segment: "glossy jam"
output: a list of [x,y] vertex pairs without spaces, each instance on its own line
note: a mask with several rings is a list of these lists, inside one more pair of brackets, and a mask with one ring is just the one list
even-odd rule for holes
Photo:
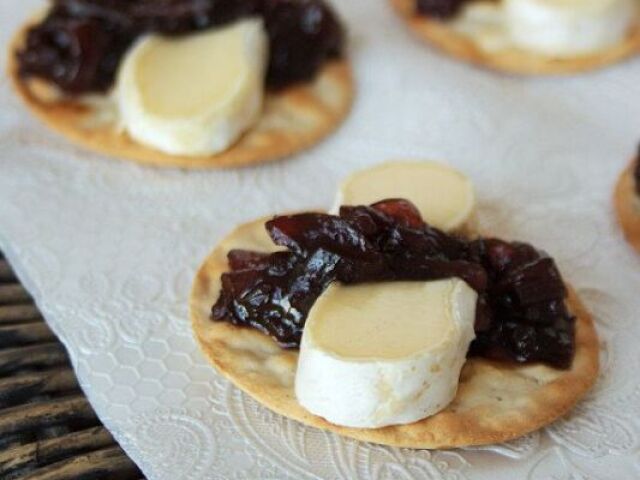
[[553,260],[530,245],[493,239],[469,240],[447,234],[425,224],[414,206],[406,200],[390,199],[370,206],[342,207],[338,216],[315,213],[276,217],[265,225],[275,244],[286,247],[288,251],[269,254],[234,250],[229,253],[230,271],[222,275],[222,292],[212,311],[212,318],[255,328],[275,338],[282,347],[298,347],[307,314],[317,298],[330,283],[336,281],[347,284],[400,280],[431,280],[455,277],[465,280],[479,295],[475,329],[477,338],[472,345],[470,354],[501,360],[521,362],[543,362],[563,369],[570,365],[574,347],[574,320],[565,307],[566,289]]
[[454,17],[468,0],[416,0],[416,12],[420,15],[441,19],[448,19]]
[[63,2],[58,2],[43,21],[28,31],[24,48],[17,53],[20,74],[22,78],[35,77],[51,82],[65,92],[73,95],[91,92],[104,92],[112,86],[118,66],[122,57],[137,36],[137,32],[128,25],[95,15],[78,16]]
[[266,81],[268,87],[276,89],[311,79],[328,59],[339,57],[342,53],[344,37],[343,29],[336,15],[322,0],[55,0],[46,18],[28,31],[25,46],[17,54],[20,74],[23,78],[36,77],[52,83],[70,95],[94,92],[105,92],[112,87],[120,61],[133,41],[141,35],[152,32],[167,35],[181,35],[223,24],[248,16],[263,16],[270,43],[270,57]]

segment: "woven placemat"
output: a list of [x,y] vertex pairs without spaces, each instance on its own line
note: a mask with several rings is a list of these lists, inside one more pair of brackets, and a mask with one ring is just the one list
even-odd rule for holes
[[142,474],[103,426],[79,387],[64,347],[49,329],[27,291],[21,286],[4,256],[0,252],[0,480],[78,480],[109,479],[126,480],[143,478]]

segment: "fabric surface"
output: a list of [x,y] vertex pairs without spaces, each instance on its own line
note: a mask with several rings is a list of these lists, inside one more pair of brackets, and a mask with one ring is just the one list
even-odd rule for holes
[[[351,29],[350,48],[358,89],[353,112],[338,132],[316,148],[287,161],[245,170],[197,172],[151,169],[91,154],[49,132],[27,113],[2,76],[0,92],[0,244],[52,327],[67,345],[82,386],[100,417],[150,479],[388,479],[637,478],[640,474],[640,382],[638,372],[640,258],[625,244],[615,222],[611,201],[615,180],[635,151],[640,121],[640,59],[593,74],[569,78],[526,79],[495,74],[461,65],[434,52],[413,39],[383,0],[353,0],[336,5]],[[200,354],[190,332],[186,299],[195,269],[220,238],[236,224],[278,212],[330,206],[338,180],[352,171],[390,158],[442,159],[469,174],[477,187],[481,228],[501,236],[528,240],[552,254],[595,317],[602,342],[602,375],[595,389],[568,418],[512,443],[487,448],[429,452],[386,448],[348,440],[288,421],[261,407],[219,377]],[[21,22],[44,3],[36,0],[0,2],[0,34],[5,46]]]

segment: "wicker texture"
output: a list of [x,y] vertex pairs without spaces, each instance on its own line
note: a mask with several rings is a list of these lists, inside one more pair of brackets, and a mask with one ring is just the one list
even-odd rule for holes
[[80,389],[64,348],[47,326],[28,293],[19,283],[6,260],[0,252],[0,480],[41,480],[112,479],[125,480],[142,478],[142,474],[103,426]]

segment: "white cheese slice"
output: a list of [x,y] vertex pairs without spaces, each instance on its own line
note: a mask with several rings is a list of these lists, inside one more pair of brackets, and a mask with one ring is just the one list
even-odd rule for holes
[[169,154],[178,155],[207,155],[224,151],[255,123],[261,112],[264,92],[264,73],[268,51],[266,35],[261,19],[246,19],[224,27],[182,37],[147,36],[137,43],[127,54],[118,73],[116,96],[124,129],[136,141]]
[[506,26],[506,22],[504,10],[504,2],[498,2],[482,0],[468,2],[464,5],[462,10],[450,23],[451,28],[468,37],[478,46],[483,50],[487,52],[498,52],[515,46],[509,35]]
[[593,53],[616,44],[624,38],[636,15],[634,0],[505,0],[505,12],[509,34],[515,45],[529,50],[556,57],[575,56]]
[[309,411],[337,425],[361,428],[375,428],[389,425],[411,423],[436,413],[448,405],[455,396],[460,373],[470,343],[474,337],[474,323],[477,294],[461,279],[427,282],[394,282],[348,286],[333,284],[320,296],[312,308],[306,323],[302,339],[295,381],[295,391],[298,402]]
[[332,212],[337,213],[341,205],[367,205],[389,198],[404,198],[414,203],[427,223],[442,230],[451,231],[460,229],[473,217],[475,206],[475,194],[471,181],[457,170],[440,163],[425,161],[396,161],[384,163],[352,174],[343,181],[338,191]]
[[634,0],[503,0],[496,2],[479,0],[467,3],[460,14],[450,22],[452,28],[470,38],[482,49],[489,52],[497,52],[510,48],[515,48],[556,58],[568,58],[595,53],[622,41],[637,17],[637,10]]

